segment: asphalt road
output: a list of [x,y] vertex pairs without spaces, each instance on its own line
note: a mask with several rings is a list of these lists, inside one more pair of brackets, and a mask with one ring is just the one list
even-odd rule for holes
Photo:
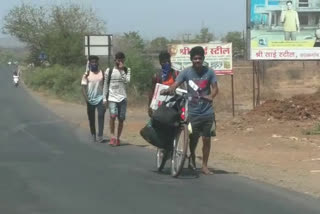
[[197,177],[188,171],[184,171],[182,176],[178,179],[171,178],[168,174],[158,174],[155,170],[155,152],[146,149],[129,145],[113,148],[105,144],[93,144],[87,141],[87,132],[76,129],[40,105],[22,87],[14,88],[11,75],[7,67],[0,67],[0,214],[7,214],[81,214],[116,213],[159,214],[167,213],[182,214],[196,213],[235,214],[269,214],[273,213],[290,214],[320,214],[320,201],[311,197],[248,179],[229,172],[219,171],[214,176],[203,176]]

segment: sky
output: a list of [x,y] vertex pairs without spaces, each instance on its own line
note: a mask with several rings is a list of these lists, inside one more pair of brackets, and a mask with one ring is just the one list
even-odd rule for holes
[[[108,33],[114,34],[132,31],[139,31],[143,38],[151,40],[159,36],[164,36],[168,38],[177,38],[182,35],[189,33],[194,34],[199,32],[202,27],[208,27],[210,31],[219,37],[230,31],[241,31],[245,30],[246,14],[246,0],[154,0],[76,0],[8,0],[1,0],[0,17],[1,19],[0,26],[3,27],[3,18],[13,7],[18,5],[22,2],[38,5],[42,5],[59,4],[69,2],[77,2],[87,7],[93,7],[98,17],[107,22],[107,29]],[[1,38],[6,36],[0,33]]]

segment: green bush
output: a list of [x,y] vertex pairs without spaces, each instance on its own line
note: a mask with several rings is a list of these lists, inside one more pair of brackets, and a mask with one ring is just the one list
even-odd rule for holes
[[84,72],[84,67],[69,66],[71,67],[64,67],[60,65],[55,65],[51,67],[43,68],[38,67],[33,70],[27,70],[24,74],[25,83],[31,88],[35,90],[40,90],[45,91],[58,97],[68,101],[75,102],[81,102],[81,86],[80,84],[81,78]]

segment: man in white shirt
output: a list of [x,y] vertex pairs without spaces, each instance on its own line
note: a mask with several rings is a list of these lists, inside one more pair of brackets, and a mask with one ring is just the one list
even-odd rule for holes
[[[85,74],[82,77],[81,83],[82,87],[82,92],[84,97],[87,104],[87,111],[90,129],[92,137],[92,142],[98,142],[102,143],[103,141],[104,118],[105,114],[105,108],[103,104],[103,92],[104,76],[103,72],[99,68],[99,58],[96,56],[91,56],[90,55]],[[96,138],[95,112],[97,109],[98,113],[98,138]]]
[[[120,138],[123,128],[124,121],[126,116],[127,100],[126,87],[130,80],[131,75],[130,68],[126,68],[124,65],[125,60],[125,56],[123,52],[118,52],[115,56],[115,66],[111,70],[108,68],[105,73],[105,81],[103,93],[104,93],[104,104],[108,103],[109,107],[110,119],[110,131],[111,137],[109,145],[116,146],[120,146]],[[115,135],[115,121],[118,117],[118,124],[117,135]]]

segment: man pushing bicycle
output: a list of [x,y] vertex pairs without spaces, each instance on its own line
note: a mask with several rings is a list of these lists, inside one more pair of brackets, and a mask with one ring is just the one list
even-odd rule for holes
[[218,92],[217,78],[214,71],[210,68],[203,66],[203,64],[205,57],[205,51],[201,46],[193,47],[190,52],[190,58],[193,64],[191,67],[187,68],[180,73],[176,79],[175,83],[168,88],[162,91],[161,94],[172,94],[181,84],[185,82],[187,83],[188,99],[188,108],[189,122],[191,123],[192,131],[190,135],[190,156],[191,160],[189,163],[189,167],[196,170],[195,155],[195,151],[199,137],[202,136],[203,146],[202,151],[203,153],[202,172],[206,175],[214,174],[208,168],[208,162],[211,145],[211,137],[215,135],[215,116],[212,103]]

